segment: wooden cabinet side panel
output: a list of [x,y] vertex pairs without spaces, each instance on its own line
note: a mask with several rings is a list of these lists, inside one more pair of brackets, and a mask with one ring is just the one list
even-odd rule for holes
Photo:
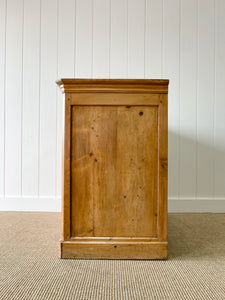
[[92,171],[93,179],[94,221],[94,236],[114,236],[115,221],[114,220],[114,204],[117,194],[116,195],[117,185],[117,174],[116,165],[117,153],[116,149],[117,145],[117,106],[109,107],[99,106],[90,108],[96,112],[96,121],[93,125],[91,139],[91,143],[94,155],[93,159],[94,165]]
[[158,106],[150,106],[146,107],[140,106],[122,106],[118,108],[117,150],[117,196],[115,200],[115,224],[120,224],[115,229],[114,236],[119,236],[142,237],[140,236],[155,237],[157,234],[157,182],[158,166],[157,162],[158,150],[158,119],[157,121],[158,110]]
[[93,211],[92,180],[91,172],[89,171],[93,168],[92,162],[90,142],[91,125],[93,118],[94,112],[88,109],[82,109],[82,107],[78,107],[72,106],[71,133],[72,140],[71,141],[71,236],[93,236]]
[[115,197],[116,186],[115,185],[116,180],[115,157],[116,151],[115,147],[116,125],[116,116],[117,108],[113,107],[109,108],[105,107],[94,107],[72,106],[72,120],[71,171],[71,181],[72,185],[71,190],[71,236],[111,236],[113,231],[113,204]]
[[83,237],[88,236],[99,236],[108,237],[112,236],[124,237],[147,236],[152,237],[157,235],[157,204],[158,144],[158,106],[143,107],[139,106],[88,106],[72,106],[71,172],[71,235]]

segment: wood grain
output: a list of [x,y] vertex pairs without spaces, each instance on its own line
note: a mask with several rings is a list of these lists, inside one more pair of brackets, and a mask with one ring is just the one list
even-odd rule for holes
[[93,178],[94,222],[94,236],[114,236],[114,231],[113,229],[115,225],[114,218],[114,200],[115,202],[117,183],[116,184],[117,176],[116,163],[117,131],[117,107],[111,107],[110,109],[107,107],[94,107],[95,115],[95,119],[91,128],[92,132],[91,139],[91,143],[93,151],[93,156],[92,160],[93,166]]
[[115,236],[156,236],[156,218],[155,216],[157,204],[157,167],[158,135],[157,106],[144,107],[138,106],[118,107],[117,154],[117,194],[115,208],[114,210],[116,215],[115,219],[115,223],[121,225],[116,227]]
[[71,196],[73,200],[71,204],[72,210],[71,227],[73,236],[132,236],[156,236],[157,232],[157,183],[158,169],[157,165],[158,145],[158,135],[157,106],[146,107],[136,106],[108,106],[72,106],[72,126],[71,171]]
[[168,99],[167,95],[161,95],[161,99],[159,109],[159,146],[158,148],[159,152],[158,165],[159,163],[158,186],[159,195],[158,206],[158,238],[163,241],[167,239],[167,221],[168,213],[167,215],[168,197],[168,140]]
[[124,97],[123,93],[119,94],[113,93],[108,93],[106,99],[105,93],[73,93],[71,97],[71,105],[94,105],[111,106],[115,105],[119,106],[124,105],[126,106],[137,105],[149,106],[149,102],[151,102],[151,105],[159,105],[160,103],[160,95],[158,94],[154,94],[148,95],[150,94],[136,93],[129,94],[129,97]]
[[98,259],[153,259],[168,259],[168,242],[147,242],[129,243],[121,242],[113,243],[115,242],[102,243],[90,242],[86,243],[76,242],[62,242],[62,240],[59,244],[59,258],[73,258],[80,259],[78,258],[91,259],[93,258]]
[[64,143],[63,156],[62,163],[63,161],[62,172],[62,207],[62,238],[65,240],[69,240],[71,235],[70,230],[70,225],[71,221],[70,214],[70,175],[71,171],[70,166],[70,162],[71,134],[70,136],[71,128],[71,107],[70,102],[71,96],[67,93],[64,98]]
[[144,93],[148,94],[167,93],[168,91],[168,86],[169,80],[162,80],[156,79],[152,80],[148,79],[92,79],[61,79],[56,81],[56,82],[60,87],[63,93],[64,92],[83,93],[87,92],[96,93]]
[[72,236],[93,236],[93,197],[91,187],[92,186],[91,179],[91,162],[90,157],[91,153],[90,146],[90,128],[89,124],[92,117],[93,111],[88,109],[82,109],[82,107],[76,107],[72,106],[72,113],[71,121],[72,125],[71,132],[72,139],[71,144],[71,200],[72,198],[71,207],[71,232]]

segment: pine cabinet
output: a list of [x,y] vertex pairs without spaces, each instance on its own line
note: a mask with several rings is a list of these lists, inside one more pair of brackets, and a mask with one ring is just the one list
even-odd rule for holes
[[56,82],[64,94],[64,144],[62,182],[62,237],[59,243],[59,254],[60,258],[127,259],[166,259],[168,254],[167,231],[167,203],[168,115],[167,110],[168,80],[116,79],[61,79]]

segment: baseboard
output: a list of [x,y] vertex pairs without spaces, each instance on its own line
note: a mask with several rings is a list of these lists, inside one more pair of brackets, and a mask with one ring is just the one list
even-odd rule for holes
[[136,241],[131,240],[129,241],[123,241],[123,237],[121,240],[116,242],[111,240],[105,241],[95,241],[93,238],[92,241],[82,241],[82,239],[79,241],[59,241],[59,258],[85,259],[167,259],[168,255],[168,245],[167,241]]
[[[21,196],[0,196],[0,211],[27,211],[60,212],[61,210],[61,197],[59,196],[54,197],[48,196]],[[178,198],[174,198],[170,197],[168,203],[168,211],[171,213],[190,213],[225,213],[225,198]]]
[[169,198],[168,203],[168,211],[171,213],[225,213],[225,198],[213,198],[215,199],[209,198]]
[[17,196],[11,196],[1,197],[0,195],[0,211],[34,211],[39,212],[37,211],[44,212],[60,212],[61,210],[61,197],[45,196],[21,196],[23,197]]

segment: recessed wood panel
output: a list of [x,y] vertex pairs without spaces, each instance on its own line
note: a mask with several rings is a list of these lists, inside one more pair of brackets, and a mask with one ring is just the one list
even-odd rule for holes
[[157,236],[157,203],[158,193],[157,189],[158,175],[158,106],[72,106],[71,115],[71,236],[76,237],[153,237]]

